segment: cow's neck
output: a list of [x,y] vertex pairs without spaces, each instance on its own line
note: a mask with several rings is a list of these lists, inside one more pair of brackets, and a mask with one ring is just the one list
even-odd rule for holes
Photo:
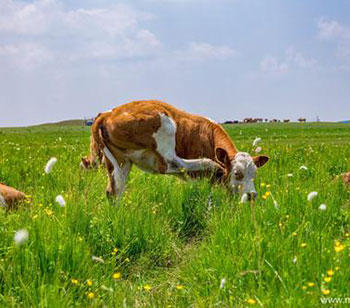
[[227,154],[231,162],[233,158],[234,158],[238,151],[228,134],[226,132],[220,125],[216,124],[214,130],[214,148],[218,148],[219,147],[225,150],[226,150]]

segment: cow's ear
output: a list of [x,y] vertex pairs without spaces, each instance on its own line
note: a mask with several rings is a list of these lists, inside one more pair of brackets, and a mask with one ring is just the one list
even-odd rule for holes
[[256,166],[259,168],[263,166],[269,161],[269,157],[267,156],[262,155],[260,156],[253,157],[253,160]]
[[221,163],[223,165],[228,169],[230,168],[230,162],[227,151],[225,149],[218,147],[215,150],[215,154],[217,161]]

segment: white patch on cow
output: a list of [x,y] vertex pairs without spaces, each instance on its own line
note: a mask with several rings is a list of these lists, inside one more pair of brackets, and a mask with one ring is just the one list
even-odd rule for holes
[[176,125],[175,121],[170,117],[162,113],[158,115],[160,115],[161,125],[159,129],[152,135],[155,140],[157,145],[157,151],[167,162],[172,160],[176,157],[175,148],[175,143]]
[[7,207],[7,204],[4,198],[1,193],[0,191],[0,207]]
[[133,162],[138,168],[146,172],[153,173],[157,173],[158,171],[158,161],[156,156],[154,152],[149,150],[129,150],[125,153],[125,157],[129,160]]
[[[232,167],[230,178],[230,186],[236,191],[242,189],[244,193],[250,193],[257,194],[254,186],[254,179],[257,168],[254,162],[252,157],[247,153],[242,152],[238,152],[234,158],[231,163]],[[243,175],[243,178],[238,180],[236,177],[237,173]]]
[[167,163],[167,173],[172,174],[178,174],[184,171],[184,170],[189,171],[212,170],[219,168],[219,167],[215,162],[210,159],[206,158],[196,159],[184,159],[177,156],[175,148],[176,148],[176,129],[177,129],[175,121],[170,117],[164,114],[160,113],[161,125],[159,129],[152,135],[155,140],[157,145],[157,151],[164,159]]

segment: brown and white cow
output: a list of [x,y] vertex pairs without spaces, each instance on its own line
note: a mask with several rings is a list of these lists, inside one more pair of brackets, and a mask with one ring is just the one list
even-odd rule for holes
[[18,202],[23,201],[24,201],[26,197],[25,194],[17,190],[2,183],[0,183],[0,207],[2,207],[10,209],[15,207]]
[[125,188],[126,180],[133,164],[147,172],[165,174],[198,176],[204,172],[210,172],[219,181],[225,182],[228,188],[233,192],[247,193],[251,197],[256,197],[256,191],[254,185],[254,179],[257,168],[262,166],[269,160],[267,156],[252,157],[247,153],[238,151],[230,138],[221,126],[207,118],[201,116],[189,114],[161,101],[151,100],[131,102],[115,108],[110,112],[103,113],[96,119],[92,131],[92,142],[96,143],[104,155],[109,178],[107,193],[113,195],[121,195]]

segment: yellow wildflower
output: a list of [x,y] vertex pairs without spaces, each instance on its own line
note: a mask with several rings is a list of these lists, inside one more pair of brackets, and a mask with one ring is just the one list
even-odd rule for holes
[[87,284],[88,286],[92,286],[93,282],[91,280],[87,280]]
[[181,290],[185,287],[182,285],[178,285],[177,284],[176,289]]
[[92,299],[96,296],[95,295],[93,292],[89,292],[87,295],[88,299]]
[[345,246],[339,243],[335,243],[337,244],[334,246],[334,249],[337,253],[342,251],[343,249],[344,251]]
[[256,300],[251,298],[249,298],[248,300],[247,298],[247,303],[251,305],[255,305],[256,304]]
[[324,281],[328,283],[331,281],[332,277],[328,276],[330,277],[326,277],[325,276]]
[[309,287],[313,287],[315,284],[313,282],[309,282],[308,285]]
[[292,236],[296,237],[298,235],[296,234],[298,233],[294,232],[293,231]]
[[322,289],[322,293],[325,295],[329,295],[330,294],[330,290],[328,289]]
[[341,268],[338,266],[336,266],[335,269],[337,271]]
[[302,290],[306,290],[308,288],[306,286],[302,286]]
[[149,291],[153,288],[149,285],[147,284],[143,287],[145,291]]
[[308,245],[306,243],[302,243],[301,246],[303,248],[304,248]]
[[117,272],[113,274],[113,278],[116,279],[120,279],[121,277],[121,273],[119,272]]
[[79,283],[80,282],[76,279],[73,279],[71,280],[72,284],[78,285]]
[[45,209],[45,213],[49,216],[51,216],[53,213],[53,211],[49,209]]
[[329,276],[333,276],[334,272],[331,268],[330,270],[327,271],[327,273]]

